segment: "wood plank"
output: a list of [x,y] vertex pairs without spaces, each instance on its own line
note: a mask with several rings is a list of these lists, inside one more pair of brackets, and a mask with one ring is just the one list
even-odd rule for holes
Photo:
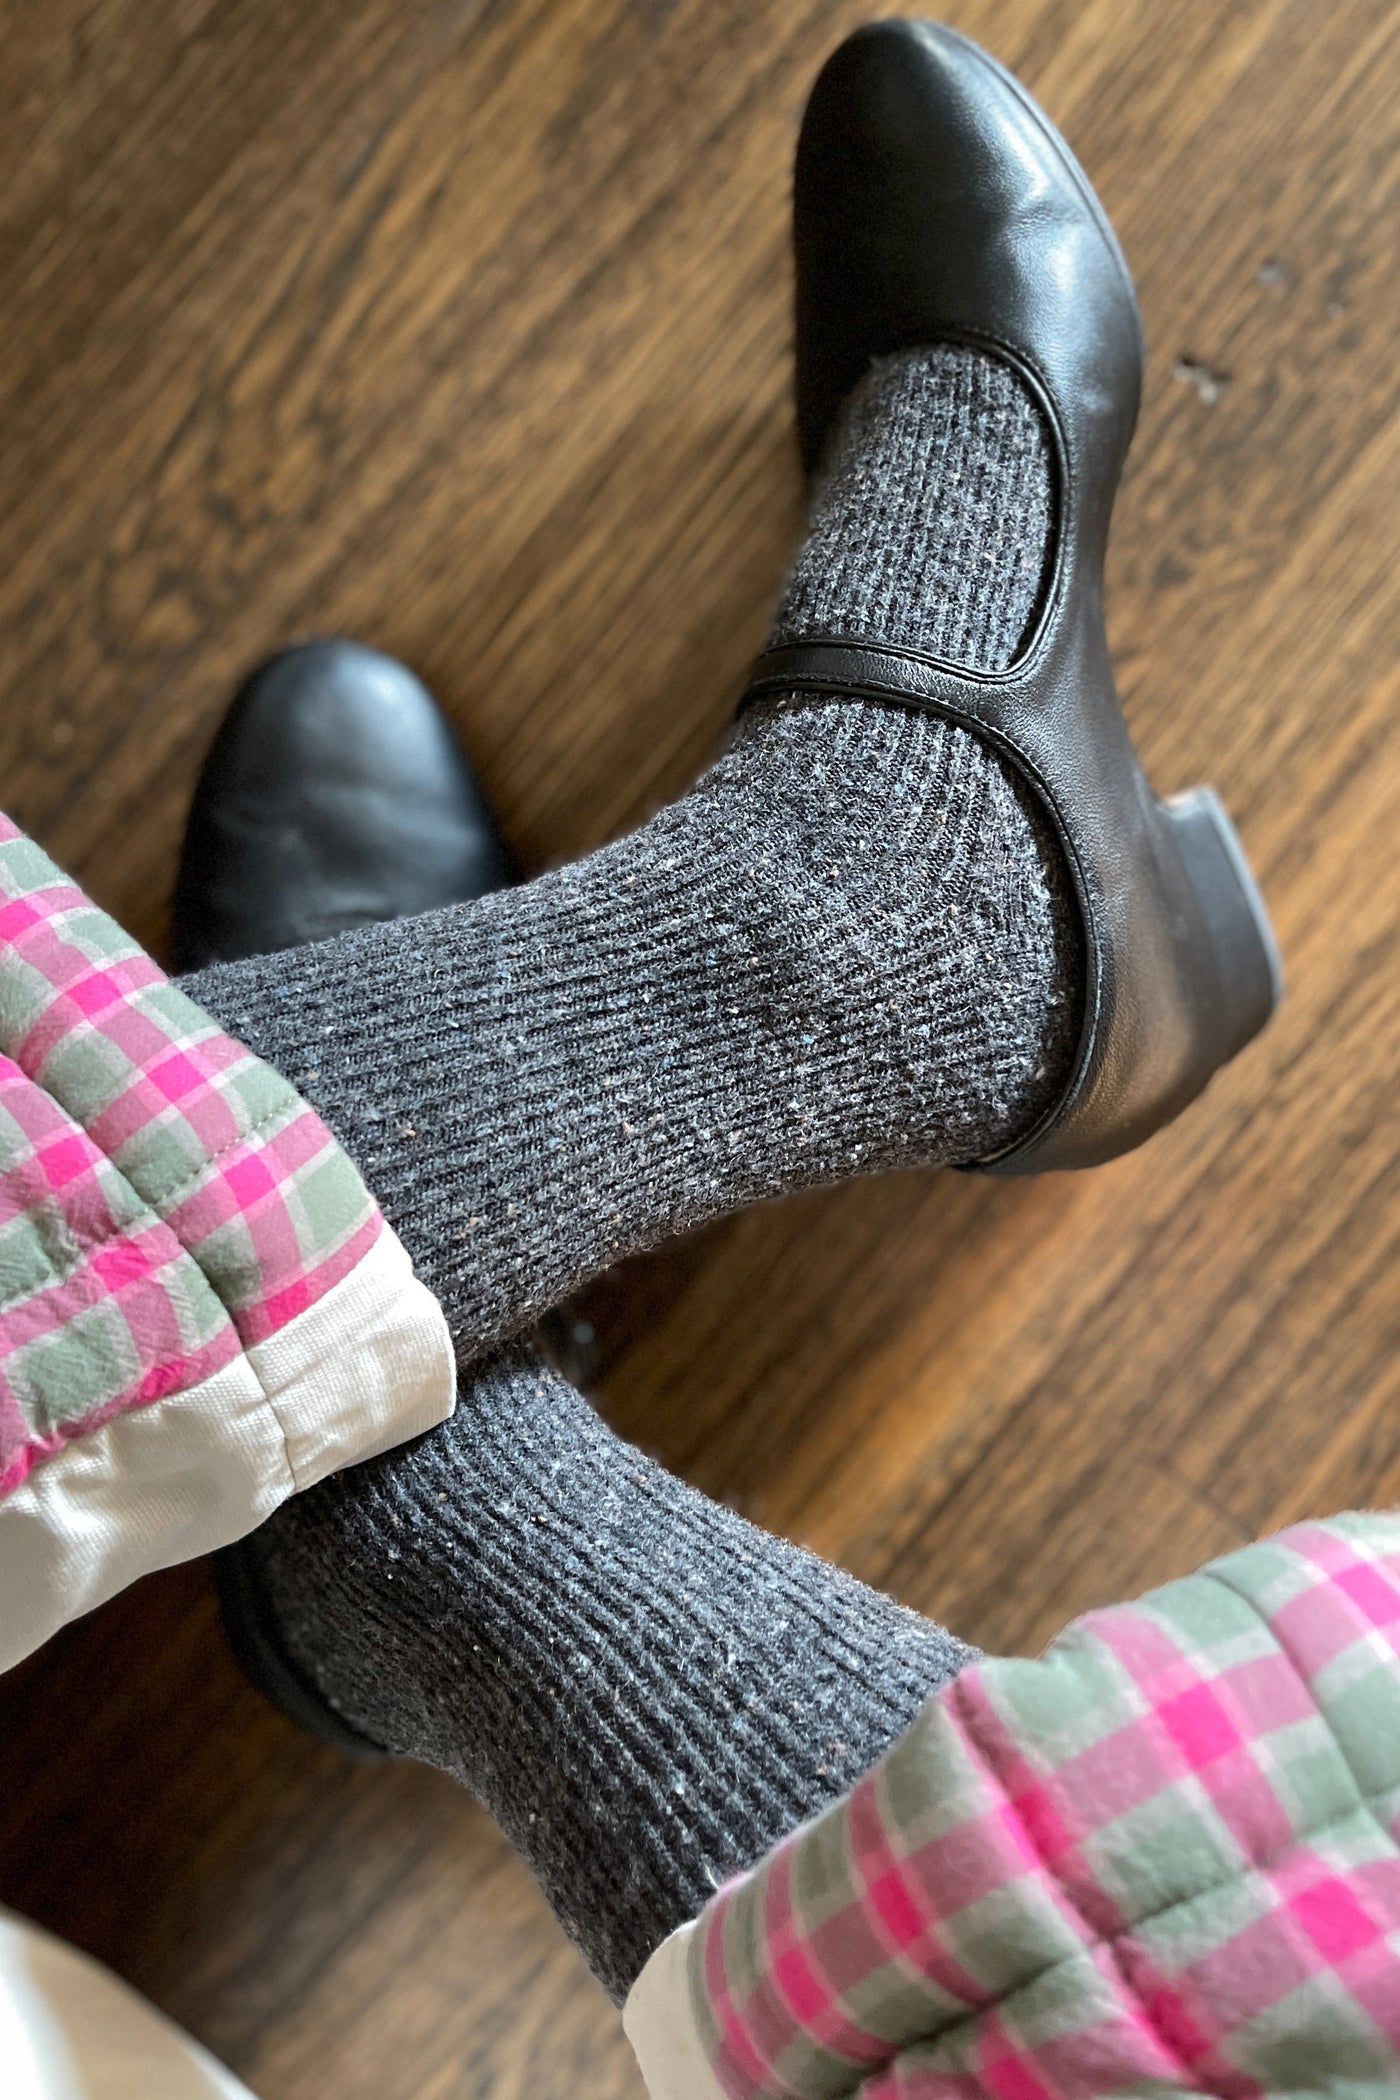
[[[430,0],[408,11],[381,0],[55,0],[45,9],[1,6],[0,261],[6,288],[0,601],[0,776],[4,804],[141,936],[158,942],[193,771],[239,671],[293,634],[349,628],[414,661],[443,694],[519,852],[534,867],[587,849],[681,789],[717,742],[797,532],[802,504],[789,409],[787,166],[804,92],[825,51],[869,10],[837,0]],[[1139,279],[1152,349],[1143,411],[1112,548],[1110,622],[1134,729],[1162,787],[1214,779],[1240,818],[1283,932],[1292,993],[1275,1027],[1172,1132],[1101,1174],[1024,1184],[904,1175],[769,1207],[629,1266],[591,1292],[609,1416],[701,1484],[993,1646],[1030,1650],[1071,1612],[1161,1579],[1291,1516],[1400,1495],[1397,1100],[1400,1095],[1400,562],[1400,369],[1394,355],[1400,203],[1400,19],[1390,1],[958,0],[950,16],[1019,69],[1066,127],[1113,212]],[[482,1812],[432,1773],[346,1768],[260,1706],[222,1649],[201,1569],[146,1582],[0,1684],[0,1894],[114,1963],[274,2100],[637,2095],[616,2019]]]

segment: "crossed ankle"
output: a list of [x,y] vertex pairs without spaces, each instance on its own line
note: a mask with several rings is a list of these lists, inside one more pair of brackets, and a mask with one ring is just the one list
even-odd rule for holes
[[[1011,1142],[1059,1091],[1079,1026],[1078,922],[1048,830],[992,753],[966,731],[914,711],[826,699],[761,705],[747,713],[730,750],[690,794],[617,846],[482,904],[201,976],[194,995],[291,1078],[338,1131],[448,1314],[466,1360],[613,1259],[763,1196],[880,1167],[970,1160]],[[575,1393],[522,1356],[507,1353],[469,1380],[456,1418],[429,1438],[289,1503],[254,1545],[286,1648],[331,1703],[373,1740],[444,1766],[480,1794],[533,1865],[562,1919],[614,1994],[623,1995],[653,1947],[733,1873],[864,1772],[969,1652],[933,1626],[696,1496],[611,1437]],[[994,664],[1013,656],[1033,609],[1049,539],[1050,485],[1042,432],[1002,369],[970,352],[934,351],[875,372],[845,422],[782,616]]]
[[[694,789],[631,837],[533,883],[461,908],[201,974],[192,994],[296,1084],[341,1138],[446,1311],[466,1357],[516,1333],[586,1278],[624,1256],[762,1198],[872,1170],[974,1161],[1022,1135],[1060,1088],[1079,1026],[1078,918],[1046,827],[992,753],[967,731],[901,708],[825,699],[751,709],[727,754]],[[784,612],[1001,660],[1014,651],[1033,604],[1049,531],[1050,475],[1037,417],[1011,374],[975,352],[938,350],[876,368],[846,417]]]
[[204,973],[188,989],[310,1098],[355,1159],[469,1356],[519,1330],[584,1279],[624,1256],[762,1198],[871,1171],[976,1159],[1026,1128],[1055,1089],[1078,1018],[1073,921],[1037,826],[996,761],[967,733],[914,713],[852,702],[754,710],[731,750],[692,793],[635,834],[584,861],[467,909],[353,933],[336,942]]

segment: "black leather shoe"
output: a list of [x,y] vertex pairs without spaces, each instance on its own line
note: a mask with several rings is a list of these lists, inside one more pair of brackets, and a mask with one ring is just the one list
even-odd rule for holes
[[275,656],[246,679],[217,733],[196,787],[175,891],[171,937],[177,971],[274,952],[361,926],[477,898],[516,879],[515,869],[450,727],[424,686],[398,661],[350,640],[313,641]]
[[[423,685],[397,660],[349,640],[314,641],[277,655],[251,674],[234,699],[204,763],[188,820],[172,915],[171,946],[180,972],[286,949],[353,928],[476,899],[517,879],[517,872],[448,723]],[[246,1675],[271,1703],[343,1754],[364,1759],[383,1756],[335,1712],[285,1648],[254,1550],[244,1539],[213,1555],[212,1568],[226,1637]],[[592,1330],[565,1304],[548,1313],[535,1332],[540,1348],[576,1383],[584,1383],[591,1368]]]
[[1093,1165],[1133,1147],[1177,1114],[1264,1025],[1282,992],[1277,950],[1262,901],[1224,808],[1208,788],[1160,802],[1149,788],[1128,738],[1109,663],[1102,613],[1102,569],[1112,504],[1137,414],[1144,349],[1133,285],[1106,216],[1064,141],[1021,86],[973,43],[935,23],[898,19],[860,29],[828,61],[810,97],[798,146],[795,179],[798,422],[805,465],[815,468],[843,400],[875,359],[899,350],[951,341],[981,347],[1013,366],[1040,406],[1054,443],[1057,531],[1038,619],[1019,660],[1003,674],[977,674],[860,634],[818,635],[764,653],[746,696],[798,690],[867,696],[932,711],[976,729],[1020,770],[1054,820],[1083,912],[1088,993],[1079,1050],[1063,1097],[1012,1148],[978,1164],[1013,1173]]

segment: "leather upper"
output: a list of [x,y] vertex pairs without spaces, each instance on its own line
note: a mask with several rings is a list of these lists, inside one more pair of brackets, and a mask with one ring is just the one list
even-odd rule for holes
[[804,464],[813,471],[841,403],[875,358],[926,340],[935,320],[940,341],[964,339],[1000,346],[1031,365],[1065,418],[1069,443],[1093,478],[1101,549],[1115,487],[1136,419],[1143,355],[1141,327],[1127,266],[1106,217],[1070,150],[1018,84],[975,45],[938,23],[899,20],[871,24],[845,40],[824,67],[809,98],[795,161],[795,212],[797,408]]
[[1057,828],[1084,915],[1087,994],[1079,1056],[1062,1100],[996,1164],[1013,1171],[1094,1164],[1135,1144],[1177,1112],[1268,1015],[1276,989],[1267,959],[1238,946],[1257,981],[1242,989],[1221,982],[1219,947],[1180,849],[1181,828],[1150,790],[1130,744],[1113,680],[1103,622],[1102,569],[1113,500],[1138,411],[1143,352],[1136,298],[1118,245],[1078,163],[1023,89],[978,47],[939,24],[905,20],[870,24],[840,46],[816,82],[802,127],[795,172],[797,404],[803,460],[815,469],[842,401],[876,358],[920,344],[960,340],[1012,364],[1041,408],[1053,449],[1058,523],[1038,620],[1019,660],[1003,674],[981,674],[860,636],[817,636],[764,653],[747,695],[801,689],[893,699],[969,723],[1013,761],[1039,794]]
[[194,797],[176,889],[172,934],[180,970],[295,946],[357,927],[472,899],[515,879],[513,866],[448,723],[423,685],[398,661],[352,641],[326,639],[285,651],[253,673],[238,693],[212,745]]

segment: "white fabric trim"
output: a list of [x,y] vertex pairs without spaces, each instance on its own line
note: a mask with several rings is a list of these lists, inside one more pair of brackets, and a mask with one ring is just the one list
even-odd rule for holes
[[250,2092],[197,2043],[106,1968],[24,1920],[0,1910],[0,2047],[4,2100],[253,2100]]
[[697,1928],[693,1920],[674,1931],[653,1953],[631,1988],[623,2009],[623,2024],[652,2100],[727,2100],[701,2043],[692,2013],[688,1969],[690,1942]]
[[0,1505],[0,1672],[13,1667],[62,1626],[105,1601],[143,1574],[209,1552],[248,1534],[290,1495],[340,1469],[421,1434],[449,1416],[455,1404],[455,1357],[439,1302],[414,1275],[406,1250],[386,1226],[353,1271],[287,1326],[193,1388],[124,1414],[45,1460]]
[[250,1346],[245,1353],[280,1422],[295,1487],[300,1491],[347,1465],[364,1460],[428,1430],[450,1416],[456,1404],[455,1355],[446,1319],[436,1298],[416,1277],[406,1250],[387,1224],[357,1267],[319,1301],[267,1340]]

